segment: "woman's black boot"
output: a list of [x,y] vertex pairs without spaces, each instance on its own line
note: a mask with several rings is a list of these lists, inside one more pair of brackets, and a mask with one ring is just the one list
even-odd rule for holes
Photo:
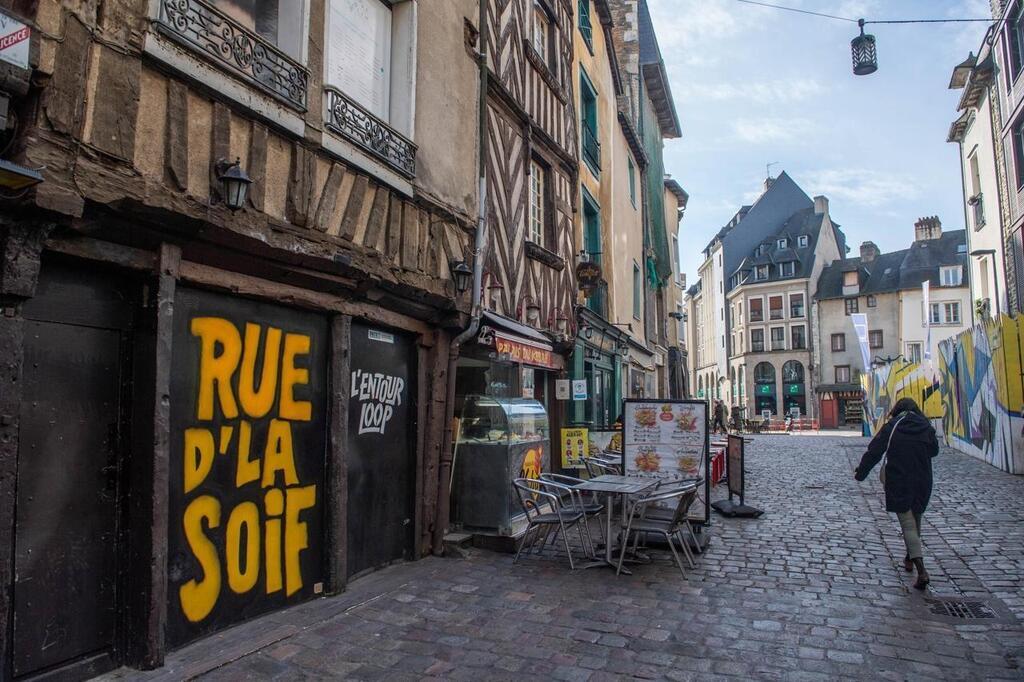
[[914,558],[912,561],[917,570],[917,579],[913,586],[916,589],[921,590],[925,590],[930,582],[930,578],[924,566],[923,558]]
[[904,559],[903,565],[906,572],[913,572],[915,567],[913,562],[910,558],[908,553]]

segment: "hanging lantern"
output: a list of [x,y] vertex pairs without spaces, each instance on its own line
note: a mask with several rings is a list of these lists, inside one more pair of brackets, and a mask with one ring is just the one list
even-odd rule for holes
[[877,59],[876,41],[873,35],[864,33],[865,20],[861,18],[858,22],[860,29],[860,35],[851,41],[851,48],[853,67],[853,74],[858,75],[868,75],[878,70]]

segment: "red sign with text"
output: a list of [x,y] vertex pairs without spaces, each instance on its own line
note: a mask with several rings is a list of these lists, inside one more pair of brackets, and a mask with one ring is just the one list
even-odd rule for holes
[[513,362],[529,364],[554,369],[558,368],[551,350],[542,348],[517,341],[495,334],[495,347],[500,356]]

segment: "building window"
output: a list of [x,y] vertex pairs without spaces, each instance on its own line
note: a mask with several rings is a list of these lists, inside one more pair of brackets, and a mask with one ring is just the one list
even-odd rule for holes
[[776,351],[785,350],[785,327],[773,327],[771,330],[771,350]]
[[942,309],[941,304],[937,303],[931,303],[930,306],[930,311],[929,320],[930,324],[942,324]]
[[805,314],[804,303],[804,294],[800,293],[801,294],[790,294],[790,300],[791,318],[803,318]]
[[780,277],[792,277],[795,272],[795,263],[791,261],[779,263],[779,273]]
[[[532,46],[545,65],[551,66],[553,29],[552,29],[551,20],[546,11],[539,3],[534,3],[532,35]],[[552,73],[556,70],[552,68]]]
[[750,332],[751,340],[751,352],[762,352],[765,350],[764,329],[755,329]]
[[531,169],[529,199],[529,227],[526,238],[537,245],[544,246],[545,242],[544,237],[546,222],[546,169],[534,159],[531,163]]
[[601,146],[597,135],[598,127],[598,99],[596,89],[585,71],[581,67],[580,72],[580,119],[582,156],[584,161],[595,176],[599,175],[601,167]]
[[945,266],[940,269],[940,278],[941,286],[948,287],[952,287],[961,286],[962,282],[962,266]]
[[744,307],[741,301],[738,305],[738,323],[742,324],[744,320]]
[[755,273],[755,281],[763,281],[768,279],[769,275],[769,266],[767,265],[756,266]]
[[802,235],[798,237],[798,248],[806,248],[809,244],[809,237],[806,235]]
[[914,363],[920,363],[922,360],[922,344],[919,342],[909,342],[907,345],[907,361]]
[[846,298],[845,301],[845,314],[850,315],[859,312],[859,298]]
[[1020,73],[1024,64],[1024,3],[1019,3],[1008,21],[1009,55],[1011,67],[1009,77],[1014,80]]
[[859,285],[858,274],[856,271],[843,272],[843,287],[856,287]]
[[750,299],[749,302],[750,322],[761,322],[764,320],[763,311],[763,299],[759,298],[754,299]]
[[628,158],[628,174],[630,197],[633,207],[636,208],[636,178],[635,167],[632,158]]
[[877,299],[875,295],[868,295],[866,298],[868,308],[873,308],[877,306]]
[[851,376],[850,373],[850,366],[846,365],[835,367],[835,383],[840,384],[845,384],[850,383]]
[[883,346],[883,330],[869,330],[869,347],[872,349],[881,349]]
[[779,320],[784,319],[783,298],[782,296],[771,296],[769,299],[769,315],[771,320]]
[[590,0],[579,0],[578,7],[578,26],[582,37],[589,51],[593,54],[593,31],[590,16]]
[[943,310],[946,324],[960,324],[960,302],[951,302],[943,304]]
[[845,335],[846,334],[840,333],[831,335],[831,350],[834,352],[841,352],[846,350]]
[[801,350],[806,348],[805,326],[801,325],[791,327],[791,348],[794,350]]
[[777,240],[777,245],[778,249],[784,249],[788,248],[788,239],[784,238],[781,238]]
[[643,286],[641,271],[640,266],[634,261],[633,268],[633,317],[638,320],[641,318],[641,314]]
[[1012,130],[1012,144],[1014,159],[1016,186],[1018,190],[1024,188],[1024,116],[1022,114],[1014,124]]

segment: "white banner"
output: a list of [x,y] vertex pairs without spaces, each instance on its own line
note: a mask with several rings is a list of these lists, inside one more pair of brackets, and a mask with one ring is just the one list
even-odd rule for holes
[[851,318],[859,343],[864,365],[864,372],[870,372],[871,368],[871,362],[869,346],[869,338],[867,317],[866,314],[851,314]]
[[923,352],[923,359],[931,361],[931,355],[930,300],[930,281],[925,280],[922,285],[922,290],[924,310],[924,324],[926,331],[926,337]]
[[23,23],[5,14],[0,11],[0,61],[7,62],[23,69],[29,69],[29,50],[31,29]]

